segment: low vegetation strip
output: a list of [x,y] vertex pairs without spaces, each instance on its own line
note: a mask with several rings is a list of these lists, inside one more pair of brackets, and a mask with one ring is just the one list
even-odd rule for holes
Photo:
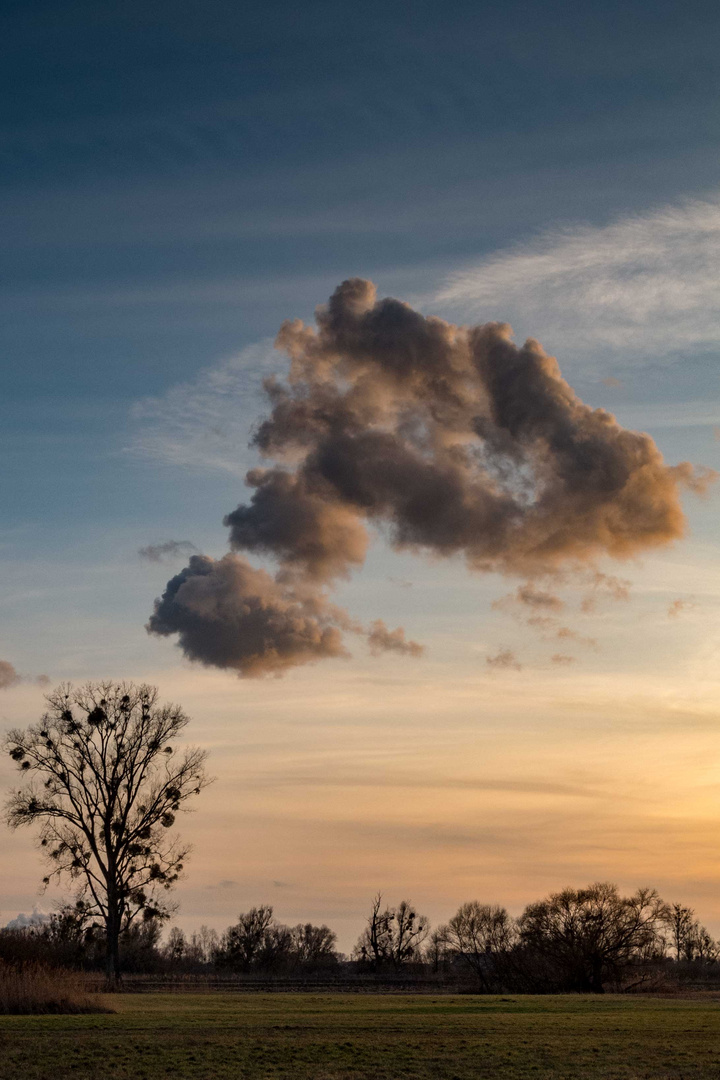
[[[311,974],[304,976],[236,973],[224,976],[195,974],[130,974],[123,977],[121,985],[123,993],[201,993],[205,992],[240,993],[258,992],[291,993],[408,993],[417,994],[463,993],[468,991],[467,985],[451,984],[440,978],[433,978],[422,971],[403,971],[361,974],[349,973],[323,977]],[[88,987],[100,992],[107,988],[107,980],[98,972],[88,974]]]
[[113,995],[114,1015],[0,1018],[0,1080],[104,1080],[110,1075],[120,1080],[285,1080],[551,1080],[714,1080],[720,1075],[720,1001],[617,996],[451,996],[202,994],[136,996]]
[[0,964],[0,1015],[43,1014],[73,1014],[108,1011],[96,994],[87,991],[85,977],[80,973],[53,969],[35,964],[19,967]]

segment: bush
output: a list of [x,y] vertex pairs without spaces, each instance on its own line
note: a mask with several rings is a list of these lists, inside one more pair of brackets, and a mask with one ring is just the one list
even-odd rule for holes
[[34,1014],[106,1012],[111,1011],[104,1007],[97,996],[87,991],[84,977],[79,973],[49,968],[39,964],[28,964],[21,967],[15,967],[0,963],[0,1014]]

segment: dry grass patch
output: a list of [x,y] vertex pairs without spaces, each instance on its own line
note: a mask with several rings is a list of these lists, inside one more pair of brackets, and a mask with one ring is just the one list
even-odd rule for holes
[[102,1012],[109,1011],[101,1003],[97,995],[87,991],[85,976],[81,973],[50,968],[36,964],[15,967],[0,963],[0,1014],[9,1015],[32,1014],[68,1014]]

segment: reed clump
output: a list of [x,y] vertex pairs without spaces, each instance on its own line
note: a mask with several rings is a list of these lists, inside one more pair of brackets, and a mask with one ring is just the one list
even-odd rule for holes
[[16,966],[0,963],[0,1014],[7,1015],[34,1014],[59,1014],[98,1013],[112,1011],[103,1005],[99,996],[88,990],[86,976],[81,972],[52,968],[36,963]]

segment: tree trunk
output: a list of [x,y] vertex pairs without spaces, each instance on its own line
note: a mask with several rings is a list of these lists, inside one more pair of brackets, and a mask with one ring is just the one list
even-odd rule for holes
[[120,924],[119,915],[115,912],[110,912],[106,921],[106,978],[109,985],[117,987],[120,982],[120,969],[119,946]]
[[603,976],[603,963],[601,958],[594,958],[593,960],[591,986],[593,992],[599,994],[604,993]]

